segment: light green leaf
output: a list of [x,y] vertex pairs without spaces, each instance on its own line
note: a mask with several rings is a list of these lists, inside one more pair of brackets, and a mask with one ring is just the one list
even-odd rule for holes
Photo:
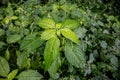
[[85,66],[86,61],[84,52],[80,49],[80,46],[73,44],[69,42],[66,42],[65,47],[65,56],[69,62],[71,64],[78,68],[81,67],[79,68],[84,68]]
[[62,25],[62,27],[66,28],[73,29],[77,28],[79,25],[78,21],[69,19],[68,19],[64,21]]
[[79,40],[76,34],[72,31],[70,29],[64,28],[65,29],[61,29],[61,32],[64,37],[71,40],[72,41],[78,44],[79,44]]
[[10,53],[8,49],[7,49],[5,53],[5,57],[7,61],[8,60],[10,59]]
[[21,39],[21,35],[16,34],[14,35],[9,35],[7,38],[7,42],[10,43],[14,43],[20,40]]
[[53,62],[57,57],[59,54],[60,41],[59,40],[56,35],[55,37],[53,37],[47,41],[44,53],[44,58],[45,70],[48,70]]
[[35,51],[34,50],[42,45],[43,41],[43,39],[42,41],[40,37],[37,38],[36,35],[36,33],[32,34],[31,34],[25,37],[20,43],[20,48],[21,50],[25,50],[29,52]]
[[35,70],[28,70],[26,71],[21,72],[18,76],[17,75],[18,80],[40,80],[44,77],[42,75]]
[[16,69],[14,70],[8,74],[8,80],[13,80],[18,72],[18,69]]
[[55,28],[55,23],[52,19],[47,18],[40,20],[38,23],[38,24],[41,28],[46,29]]
[[58,69],[61,64],[61,61],[59,56],[58,56],[51,65],[49,69],[48,70],[49,73],[51,77],[55,77],[54,76],[56,73]]
[[7,61],[7,60],[0,56],[0,76],[7,77],[8,74],[10,70],[9,65]]
[[19,68],[19,69],[23,69],[23,68],[27,67],[28,57],[29,56],[28,53],[22,53],[18,54],[17,60],[17,64]]
[[55,36],[55,30],[46,30],[42,33],[41,38],[41,39],[45,40],[49,40],[51,38]]

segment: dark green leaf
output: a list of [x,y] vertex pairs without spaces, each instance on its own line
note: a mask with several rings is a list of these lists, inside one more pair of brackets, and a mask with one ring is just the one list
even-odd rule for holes
[[31,34],[25,37],[20,43],[20,48],[21,50],[25,50],[29,52],[35,51],[34,50],[42,45],[43,41],[43,39],[42,41],[40,37],[37,38],[36,35],[36,33],[32,34]]
[[18,80],[41,80],[42,79],[42,75],[35,70],[28,70],[26,71],[21,72],[18,76],[17,75]]
[[7,60],[0,56],[0,76],[7,77],[8,74],[10,70],[9,65],[7,61]]
[[65,46],[65,56],[69,62],[70,64],[75,65],[73,66],[80,68],[78,67],[83,68],[85,67],[85,63],[86,61],[84,52],[80,49],[80,46],[73,44],[69,42],[67,42]]

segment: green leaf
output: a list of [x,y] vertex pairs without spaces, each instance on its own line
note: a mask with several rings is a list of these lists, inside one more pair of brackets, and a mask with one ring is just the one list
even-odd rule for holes
[[5,32],[3,29],[0,29],[0,36],[2,36]]
[[55,37],[53,37],[47,41],[44,53],[44,58],[45,70],[48,70],[53,62],[57,57],[59,54],[60,41],[59,40],[56,35]]
[[16,69],[14,70],[8,74],[8,80],[13,80],[18,72],[18,69]]
[[14,43],[20,40],[21,39],[21,35],[16,34],[14,35],[9,35],[7,38],[7,42],[10,43]]
[[26,71],[21,72],[18,76],[17,75],[18,80],[40,80],[44,77],[42,75],[35,70],[28,70]]
[[22,53],[18,54],[17,60],[17,64],[19,68],[19,69],[23,69],[23,68],[27,67],[28,57],[29,56],[28,53]]
[[7,49],[5,53],[5,57],[7,61],[8,60],[10,59],[10,53],[8,49]]
[[41,38],[41,39],[45,40],[49,40],[51,38],[55,36],[55,30],[46,30],[42,33]]
[[9,65],[7,61],[7,60],[0,56],[0,76],[7,77],[8,74],[10,70]]
[[62,25],[62,27],[66,28],[73,29],[77,28],[79,25],[78,21],[69,19],[68,19],[64,21]]
[[41,28],[46,29],[55,28],[55,23],[52,19],[46,18],[43,19],[38,22],[38,24]]
[[119,67],[118,62],[118,58],[114,55],[113,54],[110,60],[112,65],[113,65],[114,69],[117,69]]
[[0,48],[1,48],[6,44],[4,42],[0,42]]
[[37,39],[36,34],[36,33],[32,34],[31,34],[25,37],[20,43],[20,49],[23,50],[27,50],[25,51],[31,52],[35,50],[37,48],[41,46],[44,41],[40,39],[42,38],[38,37]]
[[71,40],[72,41],[78,44],[79,44],[79,40],[76,34],[72,31],[70,29],[64,28],[65,29],[61,29],[61,32],[64,37]]
[[79,68],[84,68],[85,66],[86,61],[84,52],[80,49],[80,46],[73,44],[69,42],[66,42],[65,47],[65,56],[69,62],[71,64],[78,68],[81,67]]
[[54,76],[56,73],[58,69],[61,64],[61,61],[59,56],[58,56],[51,65],[49,69],[48,70],[49,73],[51,77],[55,77]]

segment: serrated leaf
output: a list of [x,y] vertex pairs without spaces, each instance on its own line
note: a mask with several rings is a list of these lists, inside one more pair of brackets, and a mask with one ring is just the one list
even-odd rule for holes
[[14,70],[8,74],[8,80],[13,80],[18,72],[18,69],[16,69]]
[[69,62],[69,63],[78,68],[81,67],[79,68],[84,68],[85,67],[85,63],[86,61],[84,53],[80,48],[80,46],[73,44],[69,42],[66,42],[65,47],[65,56]]
[[51,38],[55,36],[55,30],[46,30],[42,33],[41,38],[41,39],[45,40],[49,40]]
[[61,61],[59,55],[53,62],[48,70],[49,73],[51,77],[55,77],[54,76],[56,73],[58,69],[61,64]]
[[23,69],[23,68],[27,67],[28,57],[29,56],[28,53],[22,53],[18,54],[17,60],[17,64],[19,68],[19,69]]
[[79,25],[78,21],[69,19],[68,19],[64,21],[62,25],[63,29],[64,28],[74,29],[78,27]]
[[8,74],[10,70],[9,65],[7,61],[7,60],[0,56],[0,76],[7,77]]
[[36,33],[32,34],[31,34],[25,37],[20,43],[20,49],[23,50],[27,50],[25,51],[31,52],[35,50],[37,48],[41,46],[44,41],[40,39],[42,38],[38,37],[37,39],[36,34]]
[[55,23],[52,19],[46,18],[43,19],[38,22],[38,24],[41,28],[46,29],[55,28]]
[[28,70],[26,71],[21,72],[18,76],[17,75],[18,80],[41,80],[43,78],[41,74],[34,70]]
[[59,40],[56,35],[55,37],[53,37],[47,41],[44,53],[44,60],[45,64],[44,62],[45,66],[45,70],[48,70],[53,62],[57,57],[59,54],[60,41]]
[[79,40],[76,34],[72,31],[70,29],[64,28],[65,29],[61,29],[61,32],[64,37],[71,40],[72,41],[78,44],[79,44]]
[[16,34],[14,35],[9,35],[7,38],[7,43],[14,43],[20,40],[21,39],[21,35]]

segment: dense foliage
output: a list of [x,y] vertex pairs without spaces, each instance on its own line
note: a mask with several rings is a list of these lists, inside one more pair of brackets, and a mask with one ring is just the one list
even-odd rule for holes
[[[21,0],[18,2],[17,0],[13,0],[6,2],[8,0],[2,0],[1,2],[2,6],[0,8],[0,80],[17,80],[15,79],[22,80],[62,80],[120,80],[120,58],[120,24],[119,15],[119,11],[111,9],[116,2],[109,3],[108,1],[107,3],[101,0],[44,0],[46,1],[40,0]],[[117,9],[118,5],[113,8]]]

